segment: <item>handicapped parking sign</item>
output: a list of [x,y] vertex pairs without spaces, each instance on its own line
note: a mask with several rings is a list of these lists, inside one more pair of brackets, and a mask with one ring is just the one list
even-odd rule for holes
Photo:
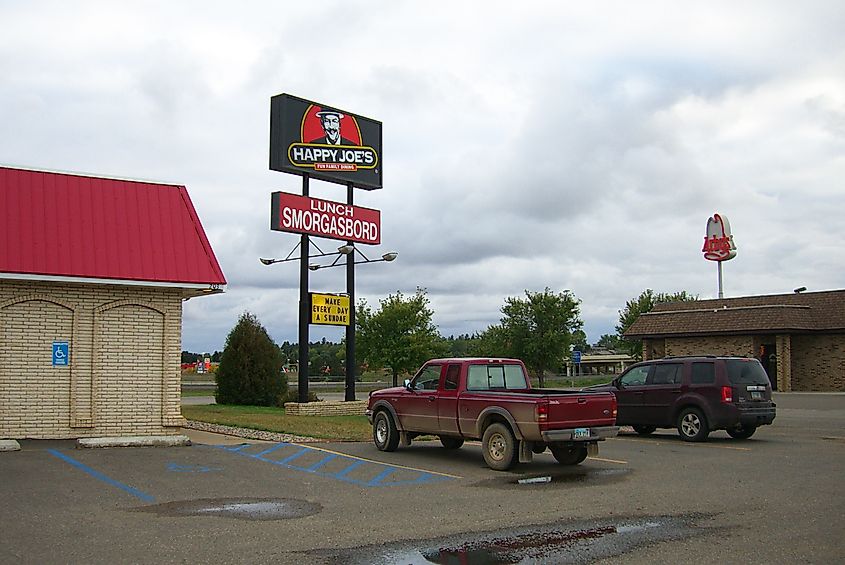
[[52,345],[52,366],[65,366],[69,365],[69,343],[66,341],[55,341]]

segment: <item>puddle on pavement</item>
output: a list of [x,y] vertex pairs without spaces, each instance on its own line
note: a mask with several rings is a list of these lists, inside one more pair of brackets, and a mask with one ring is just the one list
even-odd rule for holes
[[549,488],[571,484],[606,484],[626,478],[631,474],[630,469],[599,469],[577,468],[564,471],[557,471],[553,473],[539,473],[514,476],[510,475],[488,479],[477,482],[472,486],[527,489],[532,488]]
[[248,520],[280,520],[304,517],[318,513],[323,509],[319,504],[293,499],[266,498],[262,499],[246,498],[228,498],[226,499],[204,499],[185,501],[177,501],[132,509],[139,512],[150,512],[166,516],[215,516]]
[[416,544],[397,544],[393,546],[371,546],[340,552],[317,551],[328,558],[330,563],[386,565],[392,564],[415,565],[435,564],[446,565],[489,565],[555,563],[588,563],[600,559],[620,556],[637,547],[661,541],[683,539],[709,531],[694,524],[704,515],[665,516],[572,523],[562,523],[513,529],[420,541]]

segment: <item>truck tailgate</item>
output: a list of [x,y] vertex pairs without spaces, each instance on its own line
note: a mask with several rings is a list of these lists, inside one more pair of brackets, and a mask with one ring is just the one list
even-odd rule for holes
[[544,429],[551,430],[582,427],[611,426],[615,425],[615,416],[614,411],[615,399],[612,393],[585,392],[585,393],[550,394],[547,396],[549,407],[548,422]]

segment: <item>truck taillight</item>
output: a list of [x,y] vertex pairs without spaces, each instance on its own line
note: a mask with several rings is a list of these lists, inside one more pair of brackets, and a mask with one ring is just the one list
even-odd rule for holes
[[536,411],[536,418],[538,422],[547,422],[549,413],[549,405],[544,402],[537,404],[535,411]]
[[618,410],[618,404],[616,398],[614,394],[612,401],[612,414],[615,420],[616,416],[617,418]]
[[721,389],[721,403],[733,403],[732,392],[732,387],[728,386],[723,386]]

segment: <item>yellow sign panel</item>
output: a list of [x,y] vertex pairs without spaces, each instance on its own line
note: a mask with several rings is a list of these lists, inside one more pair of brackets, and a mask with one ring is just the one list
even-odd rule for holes
[[323,325],[337,325],[348,326],[350,317],[349,313],[350,303],[348,296],[319,294],[311,293],[311,323]]

